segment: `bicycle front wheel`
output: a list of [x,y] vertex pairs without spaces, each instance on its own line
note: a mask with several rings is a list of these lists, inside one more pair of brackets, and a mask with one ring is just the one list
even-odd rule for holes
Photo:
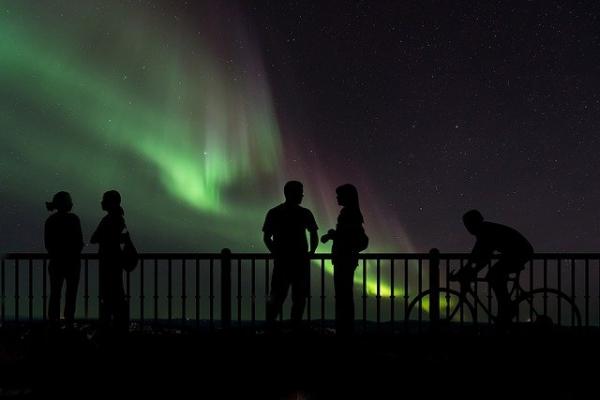
[[[463,296],[458,292],[454,290],[445,288],[439,288],[439,320],[442,322],[475,322],[475,311],[473,305]],[[430,321],[431,301],[432,290],[426,290],[421,293],[410,302],[406,311],[405,321]]]
[[570,327],[581,327],[581,317],[579,309],[573,300],[563,292],[555,289],[541,288],[529,292],[525,292],[514,301],[517,306],[516,320],[520,322],[531,323],[543,327],[559,326]]

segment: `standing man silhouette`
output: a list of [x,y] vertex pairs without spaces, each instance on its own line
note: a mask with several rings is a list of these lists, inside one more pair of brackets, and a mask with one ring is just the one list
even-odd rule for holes
[[[292,305],[291,318],[294,328],[298,328],[301,322],[304,311],[310,283],[309,279],[310,255],[314,253],[318,244],[317,225],[313,215],[310,210],[300,206],[304,195],[302,183],[297,181],[288,181],[284,187],[285,202],[268,211],[263,227],[263,241],[274,257],[274,264],[269,301],[267,305],[266,316],[268,328],[272,328],[286,298],[290,285],[292,289]],[[306,230],[310,235],[310,250],[306,238]]]

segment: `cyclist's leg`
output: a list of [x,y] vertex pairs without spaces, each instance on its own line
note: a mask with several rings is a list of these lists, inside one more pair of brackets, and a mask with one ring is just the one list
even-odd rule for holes
[[524,255],[519,257],[509,256],[502,256],[496,264],[490,268],[487,278],[496,296],[498,305],[498,318],[499,322],[504,322],[508,323],[512,319],[513,313],[517,310],[513,310],[513,304],[508,289],[508,275],[511,273],[523,271],[525,265],[530,259]]
[[512,269],[513,268],[509,259],[501,257],[497,263],[490,267],[487,277],[491,287],[496,296],[498,307],[498,323],[506,323],[510,322],[510,301],[508,289],[508,276]]

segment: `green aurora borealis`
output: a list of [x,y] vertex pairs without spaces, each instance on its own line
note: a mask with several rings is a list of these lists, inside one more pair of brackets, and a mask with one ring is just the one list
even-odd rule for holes
[[[102,36],[91,45],[82,47],[82,31],[89,35],[88,18],[79,17],[79,27],[72,23],[66,32],[44,31],[29,12],[18,12],[12,6],[4,12],[1,27],[0,63],[6,99],[15,99],[4,103],[2,128],[8,133],[4,143],[27,159],[26,169],[16,163],[6,163],[8,179],[35,181],[36,185],[27,187],[22,194],[40,199],[40,189],[45,189],[43,197],[49,197],[57,186],[72,186],[76,204],[84,215],[90,212],[77,195],[84,191],[95,189],[98,198],[104,188],[115,187],[123,192],[124,206],[144,204],[143,211],[150,213],[165,207],[152,201],[152,197],[167,197],[200,214],[248,223],[252,208],[226,197],[224,193],[244,181],[248,187],[254,180],[279,181],[275,167],[280,164],[280,140],[266,86],[258,75],[239,83],[216,63],[198,38],[193,45],[170,46],[177,38],[161,39],[150,25],[141,37],[129,26],[112,25],[110,35]],[[53,10],[45,25],[56,27],[58,10]],[[197,54],[181,61],[191,50]],[[152,185],[143,185],[142,180],[153,180]],[[252,59],[243,61],[252,68]],[[164,40],[165,46],[158,45],[157,40]],[[125,11],[112,9],[111,14]],[[99,55],[105,45],[107,52]]]
[[[99,205],[102,192],[113,188],[121,191],[128,224],[142,251],[218,251],[224,246],[236,251],[265,252],[260,232],[265,212],[282,200],[281,186],[288,179],[301,179],[305,185],[307,206],[313,210],[322,233],[334,224],[338,211],[333,190],[339,184],[351,181],[359,185],[372,252],[413,250],[398,223],[377,212],[376,195],[345,171],[322,170],[315,174],[318,164],[291,165],[280,123],[283,119],[276,114],[267,78],[253,34],[238,14],[220,15],[208,8],[200,29],[172,16],[166,18],[151,7],[132,3],[91,1],[79,3],[65,2],[4,2],[0,3],[0,83],[3,91],[0,106],[3,152],[0,176],[4,201],[33,211],[23,218],[23,227],[40,226],[46,215],[43,204],[58,189],[71,192],[87,238],[102,215]],[[13,239],[10,250],[41,250],[41,234]],[[389,287],[382,281],[381,295],[389,294]],[[369,279],[368,290],[374,292],[376,283]],[[318,250],[329,252],[329,244]],[[20,217],[17,210],[10,220]]]

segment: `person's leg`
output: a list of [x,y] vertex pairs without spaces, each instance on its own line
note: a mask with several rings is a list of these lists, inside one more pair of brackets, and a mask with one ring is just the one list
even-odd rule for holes
[[118,332],[123,333],[127,333],[129,329],[129,304],[125,296],[120,296],[119,298],[115,298],[114,303],[114,316],[115,328]]
[[112,312],[115,330],[120,333],[124,333],[128,332],[129,324],[129,306],[125,294],[123,280],[123,274],[122,269],[118,268],[113,271],[113,275],[111,281],[111,296]]
[[99,268],[99,301],[100,299],[99,308],[99,321],[101,326],[107,327],[109,323],[111,315],[110,298],[110,291],[109,274],[107,270],[107,266],[100,261]]
[[68,270],[66,276],[66,288],[65,303],[64,314],[66,322],[71,323],[74,321],[76,307],[77,293],[79,284],[80,276],[80,264],[79,259],[68,266]]
[[354,301],[354,274],[357,266],[351,266],[351,270],[349,271],[348,282],[347,281],[348,289],[347,287],[348,293],[348,320],[350,331],[350,333],[353,333],[354,329],[355,312]]
[[487,278],[493,291],[494,291],[497,300],[498,308],[498,322],[502,324],[510,323],[511,317],[511,311],[509,294],[507,285],[508,279],[508,275],[511,270],[508,260],[504,259],[500,259],[496,264],[491,267],[488,273]]
[[117,319],[119,316],[119,311],[121,306],[120,301],[123,292],[122,281],[122,270],[113,259],[109,259],[103,267],[100,281],[101,285],[101,302],[100,317],[101,321],[106,328],[109,328],[111,324],[111,319],[113,322],[113,326],[117,324]]
[[267,304],[266,317],[267,323],[269,327],[273,327],[275,321],[280,312],[288,292],[290,284],[289,272],[285,269],[290,266],[285,264],[280,260],[275,260],[271,282],[271,287],[269,299]]
[[60,317],[60,303],[62,292],[62,288],[64,279],[64,275],[62,269],[63,265],[58,265],[55,261],[51,261],[49,265],[50,291],[49,301],[48,306],[48,317],[49,321],[54,322],[59,321]]
[[354,269],[351,265],[338,263],[334,269],[334,282],[336,307],[336,330],[338,334],[348,334],[352,333],[354,318],[353,289],[353,279]]
[[299,264],[294,266],[292,285],[292,303],[291,320],[295,327],[297,327],[301,324],[306,304],[306,299],[308,295],[310,282],[309,271],[310,260],[302,260]]

